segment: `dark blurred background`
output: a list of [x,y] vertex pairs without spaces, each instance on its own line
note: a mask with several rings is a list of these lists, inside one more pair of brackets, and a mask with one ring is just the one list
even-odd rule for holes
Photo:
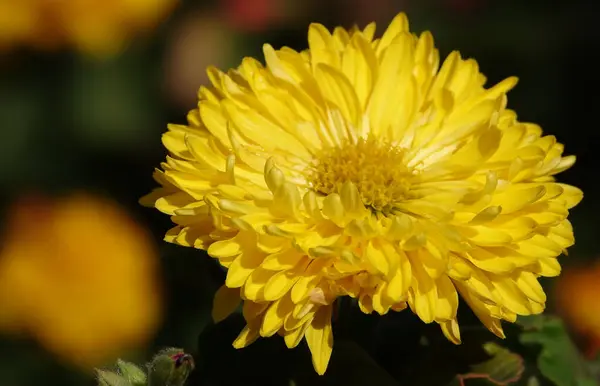
[[[155,186],[150,174],[166,157],[160,138],[168,123],[185,123],[187,112],[195,107],[198,86],[207,82],[204,69],[211,64],[223,69],[236,66],[244,56],[262,57],[262,44],[268,42],[277,47],[305,48],[308,23],[322,21],[327,27],[361,25],[376,21],[380,33],[398,11],[407,11],[413,31],[431,30],[443,56],[457,48],[466,57],[476,58],[490,85],[514,74],[521,80],[509,96],[509,107],[517,111],[521,120],[539,123],[547,134],[555,135],[566,148],[565,153],[578,156],[574,167],[560,176],[560,181],[581,187],[586,197],[571,215],[577,241],[562,265],[591,264],[600,254],[597,220],[600,214],[600,187],[595,178],[600,167],[598,117],[600,101],[596,54],[600,51],[600,30],[597,26],[600,6],[595,0],[548,1],[544,0],[301,0],[183,0],[140,34],[128,38],[125,48],[113,55],[90,55],[69,44],[40,49],[33,44],[7,44],[0,55],[0,193],[5,239],[35,228],[39,215],[30,213],[26,224],[13,221],[16,204],[28,197],[42,197],[47,203],[80,191],[111,201],[152,235],[149,241],[159,254],[159,291],[163,294],[164,306],[157,331],[119,355],[143,363],[159,346],[179,346],[198,355],[198,338],[210,321],[210,304],[223,276],[219,268],[200,251],[177,247],[160,241],[170,226],[169,217],[140,206],[137,200]],[[49,347],[27,334],[18,335],[7,333],[0,343],[0,386],[72,386],[93,384],[92,376],[66,358],[54,355]],[[68,311],[57,311],[65,318],[77,318],[88,310],[84,304]],[[103,251],[102,239],[95,243],[92,233],[89,244],[79,246],[82,257],[87,256],[86,247]],[[0,0],[0,26],[12,18],[3,4],[22,0]],[[121,278],[107,273],[105,286]],[[215,371],[229,372],[229,363],[224,363]],[[118,303],[120,292],[110,292]]]

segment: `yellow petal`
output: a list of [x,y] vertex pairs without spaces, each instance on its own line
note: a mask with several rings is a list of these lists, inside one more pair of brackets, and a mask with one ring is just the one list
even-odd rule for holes
[[166,214],[173,215],[176,210],[181,208],[194,201],[194,199],[188,194],[184,192],[176,192],[178,193],[163,196],[157,199],[153,204],[157,209]]
[[546,192],[546,190],[544,186],[531,187],[533,188],[509,191],[497,195],[493,198],[492,205],[500,205],[504,214],[512,213],[522,209],[538,200],[544,196]]
[[377,287],[372,297],[372,305],[374,310],[381,315],[385,315],[389,310],[392,304],[392,303],[385,295],[387,291],[387,282],[381,282]]
[[415,313],[426,323],[431,323],[435,317],[435,308],[437,301],[437,295],[435,285],[433,280],[425,271],[421,264],[411,259],[414,278],[409,295],[412,294],[412,303],[411,300],[411,296],[409,296],[409,303],[414,310]]
[[228,268],[226,283],[227,287],[232,288],[237,288],[242,286],[255,269],[259,267],[264,258],[264,254],[256,251],[249,250],[244,252],[237,257]]
[[453,320],[455,319],[458,307],[458,295],[452,281],[447,276],[443,275],[436,281],[437,297],[437,301],[435,307],[435,315],[436,320]]
[[567,206],[569,209],[577,205],[583,198],[583,192],[579,189],[573,186],[564,184],[558,184],[564,189],[564,193],[561,197],[567,200]]
[[241,332],[238,336],[233,343],[233,348],[240,349],[246,347],[255,341],[259,336],[259,329],[257,326],[253,326],[247,325]]
[[250,235],[246,232],[241,232],[234,237],[230,239],[215,242],[211,245],[207,251],[209,255],[217,258],[224,257],[229,257],[236,256],[242,253],[244,241],[249,239]]
[[272,276],[267,282],[264,287],[263,298],[268,301],[272,301],[280,298],[286,294],[299,279],[298,275],[287,271],[282,271]]
[[301,201],[301,197],[297,187],[293,184],[284,181],[275,192],[270,210],[273,215],[282,218],[289,218],[296,219],[298,216],[298,211]]
[[304,337],[306,331],[310,325],[310,323],[305,323],[284,335],[284,339],[286,346],[291,349],[296,347],[301,341]]
[[260,316],[261,317],[264,312],[268,307],[271,303],[265,302],[257,303],[250,300],[244,300],[243,305],[242,312],[245,320],[249,323],[253,322],[256,319]]
[[403,32],[408,32],[409,28],[409,24],[408,19],[405,13],[400,13],[395,17],[387,28],[377,46],[377,52],[378,56],[385,48],[387,48],[397,35]]
[[529,307],[529,301],[520,289],[516,285],[516,284],[509,279],[499,278],[497,277],[491,280],[495,290],[502,300],[501,304],[511,311],[521,315],[527,315],[531,314],[531,310]]
[[440,323],[441,328],[443,333],[448,340],[455,344],[460,344],[461,342],[460,331],[458,323],[456,319],[451,320]]
[[278,299],[285,295],[300,278],[310,263],[310,259],[304,259],[302,262],[290,270],[279,272],[271,277],[267,282],[264,287],[263,295],[264,299],[269,301]]
[[252,271],[243,285],[241,295],[246,299],[257,301],[261,301],[266,300],[264,297],[264,291],[266,283],[275,275],[275,272],[264,269],[260,267],[258,267]]
[[539,269],[535,272],[541,276],[550,277],[554,277],[559,275],[561,271],[561,267],[560,264],[556,258],[548,257],[540,257],[537,262],[539,267]]
[[212,314],[212,318],[215,323],[218,323],[226,318],[237,309],[241,301],[239,288],[229,288],[224,285],[219,288],[215,294],[213,301]]
[[279,329],[283,327],[283,323],[286,316],[292,312],[294,304],[290,300],[289,296],[280,299],[271,304],[264,314],[263,322],[260,328],[260,335],[263,337],[269,337],[275,334]]
[[344,207],[342,203],[340,195],[334,193],[327,196],[323,201],[323,209],[322,213],[328,218],[338,225],[343,225],[345,216],[344,211]]
[[290,269],[297,265],[303,258],[304,256],[301,252],[294,248],[289,248],[284,250],[267,256],[263,262],[262,261],[261,267],[268,270],[285,270]]
[[359,125],[361,110],[360,104],[352,85],[346,76],[338,70],[324,64],[319,64],[316,68],[314,75],[321,88],[322,93],[326,100],[330,101],[335,107],[339,108],[345,119],[348,123],[355,127]]
[[474,244],[482,246],[503,246],[512,243],[512,238],[509,234],[498,229],[485,226],[471,226],[469,227],[460,227],[459,229],[463,236],[469,239]]
[[543,304],[546,302],[546,295],[542,287],[533,273],[523,271],[518,274],[515,282],[519,289],[530,299],[538,303]]
[[365,209],[364,205],[361,199],[360,194],[356,186],[352,182],[348,181],[342,185],[340,193],[340,197],[342,204],[347,212],[354,214],[359,214],[364,213]]
[[373,49],[364,35],[358,34],[354,34],[349,46],[342,55],[342,71],[352,84],[358,98],[361,108],[365,107],[372,90],[374,80],[376,79],[378,70],[376,57]]
[[319,375],[323,375],[327,368],[331,355],[333,347],[333,337],[331,324],[332,306],[326,306],[319,309],[310,325],[307,329],[305,333],[306,340],[312,355],[312,360],[314,368]]
[[455,283],[456,287],[465,301],[474,312],[480,321],[493,333],[497,336],[504,339],[505,337],[500,320],[492,316],[488,306],[476,297],[471,294],[469,290],[459,283]]
[[368,243],[366,250],[366,256],[368,261],[370,262],[374,269],[380,272],[387,277],[389,268],[389,263],[384,252],[383,251],[381,245],[372,241]]
[[[419,261],[421,262],[428,276],[435,279],[446,273],[448,267],[448,263],[447,256],[435,256],[431,252],[432,248],[422,248],[417,251]],[[430,242],[427,247],[433,247]]]

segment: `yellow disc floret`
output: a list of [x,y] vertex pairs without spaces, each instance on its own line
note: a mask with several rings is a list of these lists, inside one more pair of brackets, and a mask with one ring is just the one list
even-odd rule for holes
[[310,184],[315,191],[324,195],[339,193],[343,185],[349,181],[357,187],[363,203],[367,207],[377,212],[388,213],[394,210],[394,204],[406,198],[410,185],[411,172],[404,164],[404,151],[397,146],[370,137],[365,139],[361,138],[353,142],[349,142],[340,147],[334,147],[323,149],[313,161],[308,177]]

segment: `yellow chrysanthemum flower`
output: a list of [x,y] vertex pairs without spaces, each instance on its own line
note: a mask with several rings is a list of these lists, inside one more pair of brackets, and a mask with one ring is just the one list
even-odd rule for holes
[[410,34],[405,14],[396,17],[380,39],[374,39],[375,25],[371,24],[361,31],[336,28],[332,34],[322,25],[312,24],[308,33],[309,49],[303,52],[264,45],[266,66],[251,58],[244,59],[240,67],[225,74],[213,68],[208,71],[213,86],[199,88],[199,106],[188,115],[188,125],[171,125],[162,139],[170,154],[154,177],[163,186],[142,200],[171,216],[177,226],[169,231],[165,240],[202,249],[228,269],[226,283],[216,296],[215,317],[224,317],[241,297],[247,325],[233,345],[242,348],[261,336],[282,335],[290,349],[305,338],[312,353],[314,368],[322,375],[326,370],[333,344],[331,325],[332,305],[341,295],[356,298],[363,312],[384,314],[409,308],[426,323],[437,322],[450,341],[461,342],[456,315],[460,295],[492,332],[503,337],[501,320],[514,321],[516,316],[541,313],[547,299],[537,277],[557,275],[561,269],[556,257],[575,241],[567,211],[583,198],[579,189],[555,182],[553,176],[573,165],[574,156],[562,157],[563,147],[553,136],[543,136],[539,125],[518,122],[514,112],[506,108],[506,94],[517,82],[511,77],[488,89],[475,61],[452,52],[441,66],[431,33]]
[[20,45],[28,45],[45,49],[66,46],[70,46],[87,54],[98,56],[105,56],[114,54],[121,50],[130,38],[140,32],[151,28],[167,15],[177,2],[177,0],[13,0],[0,0],[0,47],[5,49]]

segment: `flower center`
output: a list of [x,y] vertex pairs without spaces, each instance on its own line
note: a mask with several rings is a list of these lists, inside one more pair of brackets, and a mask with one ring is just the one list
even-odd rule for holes
[[315,157],[308,175],[308,180],[315,192],[326,195],[339,192],[343,184],[348,181],[352,182],[358,189],[364,205],[375,211],[386,213],[393,209],[394,204],[406,198],[410,186],[409,181],[411,174],[404,161],[404,153],[403,149],[370,137],[353,142],[349,142],[341,146],[324,149]]

